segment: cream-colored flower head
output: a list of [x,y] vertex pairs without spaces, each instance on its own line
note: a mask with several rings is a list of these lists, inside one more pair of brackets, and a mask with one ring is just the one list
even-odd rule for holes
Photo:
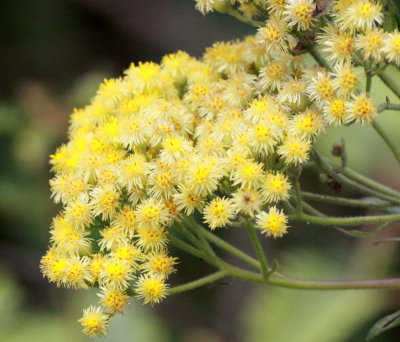
[[285,6],[285,10],[283,13],[284,17],[288,22],[288,26],[296,26],[297,29],[301,30],[305,30],[309,29],[313,22],[313,15],[315,8],[315,3],[311,0],[287,0]]

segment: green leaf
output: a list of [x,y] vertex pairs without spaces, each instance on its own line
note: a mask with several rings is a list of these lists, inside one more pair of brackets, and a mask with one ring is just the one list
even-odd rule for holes
[[386,331],[400,325],[400,310],[382,318],[375,323],[369,331],[366,340],[368,341]]
[[372,236],[378,232],[389,224],[389,222],[386,222],[382,224],[375,229],[370,231],[352,230],[347,230],[339,227],[335,227],[336,229],[345,234],[353,237],[362,238],[367,238]]

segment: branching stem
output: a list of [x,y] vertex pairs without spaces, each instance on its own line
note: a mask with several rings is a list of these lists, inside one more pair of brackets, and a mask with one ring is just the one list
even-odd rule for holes
[[260,262],[262,274],[263,278],[268,278],[270,271],[270,270],[267,264],[266,258],[259,240],[257,236],[255,231],[254,226],[250,219],[246,219],[246,227],[248,231],[250,237],[253,244],[254,249],[257,255]]
[[297,220],[311,223],[319,225],[346,226],[370,225],[383,223],[400,221],[400,214],[394,215],[378,215],[370,216],[348,217],[332,217],[324,216],[324,217],[302,214],[300,215],[291,215],[288,217],[292,220]]

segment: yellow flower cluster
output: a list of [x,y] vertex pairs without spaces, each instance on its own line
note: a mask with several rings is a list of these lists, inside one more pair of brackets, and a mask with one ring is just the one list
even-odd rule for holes
[[[400,34],[396,31],[387,35],[379,26],[382,22],[381,5],[371,0],[342,0],[335,3],[331,11],[332,22],[317,33],[317,41],[334,66],[334,72],[306,62],[304,56],[292,53],[298,42],[294,32],[312,29],[315,24],[315,4],[310,0],[271,0],[268,4],[269,18],[256,34],[241,41],[220,42],[207,49],[201,59],[196,59],[183,52],[165,56],[159,64],[148,62],[130,66],[123,77],[104,81],[89,105],[75,111],[71,116],[68,141],[50,157],[55,176],[50,182],[53,200],[64,208],[53,221],[50,232],[51,244],[41,263],[42,273],[57,285],[72,288],[99,287],[100,307],[89,307],[81,320],[85,333],[91,336],[104,334],[111,316],[124,311],[132,294],[150,305],[160,302],[168,292],[167,279],[175,270],[176,258],[169,256],[167,246],[169,228],[186,216],[202,214],[204,223],[212,230],[229,225],[241,215],[254,219],[258,228],[267,236],[280,237],[287,231],[287,217],[279,207],[279,202],[288,199],[291,188],[289,172],[307,161],[313,141],[331,125],[354,123],[369,123],[378,113],[367,94],[360,91],[359,76],[353,64],[353,56],[360,54],[364,60],[377,64],[384,59],[400,65]],[[219,0],[196,0],[198,9],[205,13],[212,10],[225,11],[231,2]],[[239,1],[240,8],[251,18],[260,1]]]

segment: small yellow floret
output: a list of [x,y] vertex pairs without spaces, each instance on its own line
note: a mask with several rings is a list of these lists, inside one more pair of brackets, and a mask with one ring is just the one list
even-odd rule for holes
[[102,287],[98,295],[100,298],[100,304],[107,309],[108,312],[112,315],[116,313],[123,313],[125,308],[128,304],[128,299],[131,298],[122,291],[118,289],[111,289],[106,287]]
[[307,30],[311,26],[313,19],[313,14],[315,7],[311,0],[287,0],[285,7],[286,10],[284,12],[285,18],[289,21],[288,25],[293,26],[297,25],[299,30]]
[[348,117],[349,121],[353,120],[357,123],[371,123],[372,121],[378,114],[376,106],[372,103],[371,99],[365,94],[360,94],[360,95],[352,97],[352,101],[346,103],[346,108],[348,113]]
[[159,302],[164,299],[167,293],[167,286],[161,277],[151,274],[140,276],[136,284],[135,289],[138,298],[142,298],[144,300],[144,304],[148,304],[153,305]]
[[235,216],[234,209],[233,205],[231,200],[223,198],[218,197],[209,202],[208,204],[204,209],[203,214],[204,212],[204,222],[207,223],[211,230],[228,225]]
[[77,321],[82,324],[83,328],[83,332],[87,335],[91,337],[105,335],[107,331],[107,327],[109,324],[109,316],[102,311],[100,307],[92,306],[85,310],[82,318]]
[[287,136],[284,140],[281,146],[278,147],[278,152],[282,157],[288,164],[293,164],[297,165],[306,162],[309,158],[309,151],[311,147],[311,141],[294,136]]
[[262,212],[256,216],[256,227],[260,229],[266,236],[271,236],[275,238],[280,237],[287,233],[288,224],[287,226],[288,219],[286,215],[282,211],[278,209],[273,205],[268,212]]
[[278,171],[276,172],[268,172],[263,181],[261,187],[261,194],[264,201],[268,203],[276,202],[288,199],[291,186],[286,175]]

